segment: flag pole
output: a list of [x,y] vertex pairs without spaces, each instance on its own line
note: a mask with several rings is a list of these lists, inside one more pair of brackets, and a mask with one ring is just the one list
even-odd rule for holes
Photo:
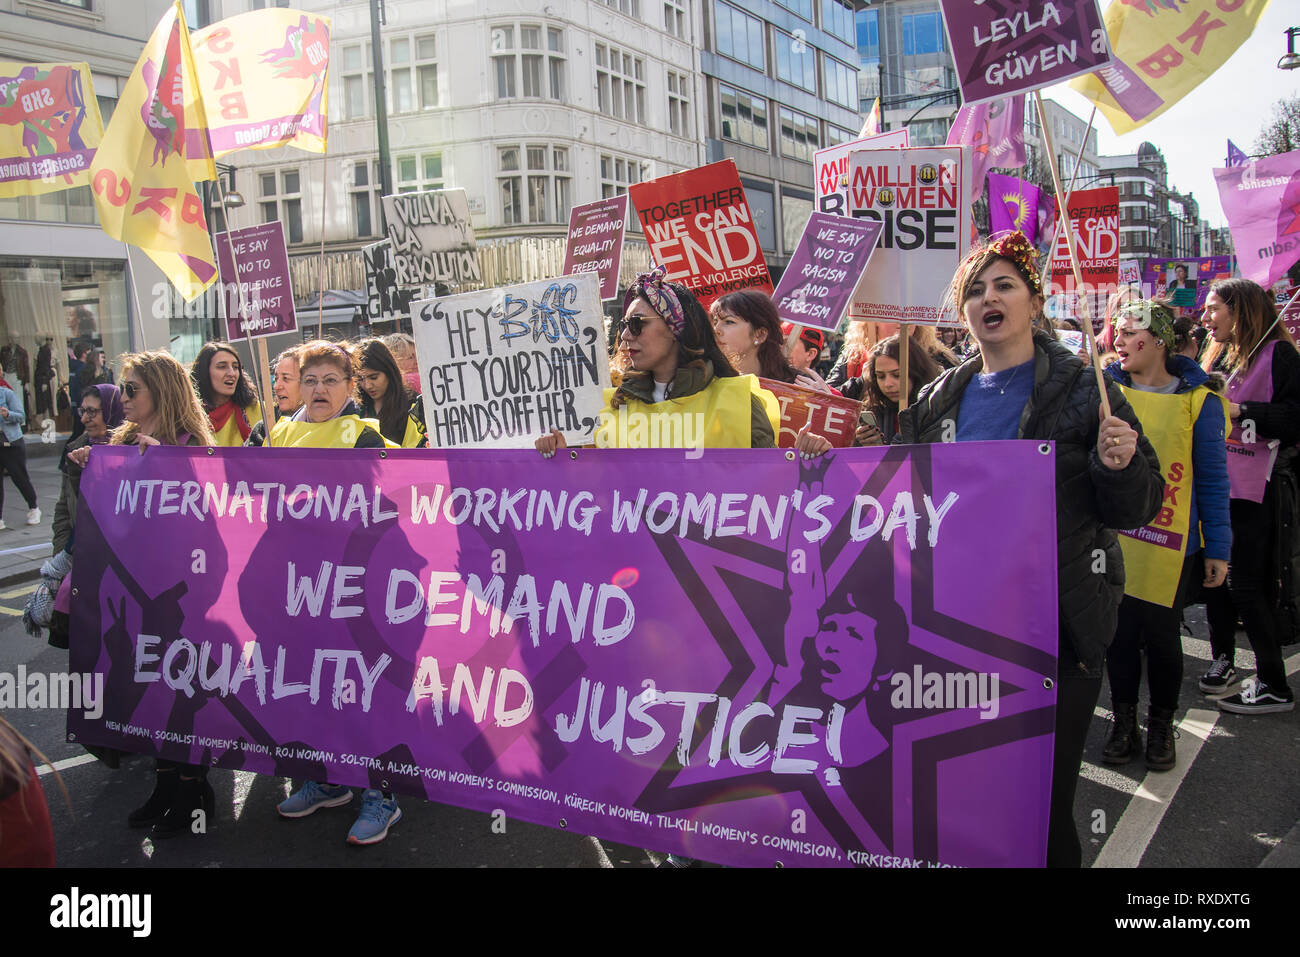
[[[1103,418],[1111,417],[1111,409],[1107,392],[1105,377],[1101,364],[1086,295],[1072,228],[1066,228],[1064,233],[1076,285],[1079,290],[1083,316],[1082,325],[1096,378],[1100,396]],[[1045,144],[1050,171],[1059,203],[1068,221],[1068,205],[1063,193],[1045,110],[1040,91],[1036,89],[1033,94]]]
[[323,338],[323,303],[325,288],[325,263],[324,256],[326,221],[327,169],[326,161],[327,151],[327,141],[323,141],[321,158],[322,170],[321,203],[321,231],[318,258],[318,323],[317,338]]
[[899,363],[900,379],[899,412],[908,409],[910,388],[909,371],[910,339],[910,324],[900,322],[899,329]]
[[[265,446],[271,446],[271,430],[274,423],[270,416],[273,408],[272,395],[267,377],[263,373],[263,367],[269,367],[269,360],[264,338],[252,336],[246,327],[244,334],[249,343],[265,434]],[[216,179],[223,217],[224,231],[234,273],[234,281],[239,301],[241,319],[248,320],[248,308],[244,286],[240,278],[238,262],[235,252],[224,184],[219,173]]]
[[[1082,154],[1086,148],[1088,137],[1092,131],[1098,107],[1094,104],[1080,149],[1076,157],[1074,167],[1066,193],[1066,217],[1068,221],[1068,202],[1074,190],[1074,185],[1077,180]],[[1052,255],[1050,250],[1054,250],[1062,221],[1062,217],[1058,215],[1053,225],[1053,233],[1052,240],[1040,278],[1040,287],[1046,290],[1050,275]]]

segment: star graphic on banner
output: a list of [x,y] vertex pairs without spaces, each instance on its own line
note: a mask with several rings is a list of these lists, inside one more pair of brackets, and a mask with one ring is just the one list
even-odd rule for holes
[[1278,235],[1288,235],[1300,232],[1300,201],[1289,206],[1287,211],[1291,213],[1292,218],[1290,222],[1284,230]]
[[[910,574],[912,608],[905,643],[877,631],[880,655],[859,710],[867,731],[883,736],[883,746],[868,750],[860,764],[853,764],[846,741],[844,766],[822,765],[815,774],[781,774],[733,767],[726,755],[716,769],[707,767],[708,733],[697,735],[685,769],[670,755],[638,798],[637,807],[660,814],[781,793],[801,795],[809,810],[841,847],[939,860],[939,769],[945,760],[1052,732],[1054,714],[1032,690],[1055,671],[1055,656],[944,614],[936,608],[932,551],[921,546],[913,553]],[[752,701],[766,701],[780,717],[783,704],[810,704],[810,689],[822,683],[809,639],[790,643],[776,609],[792,607],[786,550],[733,537],[708,539],[696,528],[683,538],[657,536],[656,542],[703,621],[708,634],[731,666],[713,692],[735,702],[732,713]],[[925,672],[995,671],[1003,675],[1002,720],[983,721],[969,710],[916,710],[891,706],[890,674],[911,674],[918,665]],[[894,548],[851,542],[847,508],[820,547],[826,594],[880,574]],[[861,494],[880,495],[900,467],[917,467],[916,485],[929,487],[929,450],[925,447],[890,452],[862,485]],[[774,696],[784,676],[804,691],[803,695]],[[700,710],[697,726],[708,730],[714,723],[712,707]],[[868,586],[892,594],[893,582],[872,580]],[[816,463],[801,470],[805,481],[815,471]]]
[[1022,230],[1028,219],[1028,204],[1025,198],[1019,193],[1002,194],[1001,198],[1011,215],[1014,226]]

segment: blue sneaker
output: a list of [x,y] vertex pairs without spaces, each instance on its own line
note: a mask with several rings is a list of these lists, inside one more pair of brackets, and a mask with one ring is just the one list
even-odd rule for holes
[[385,799],[381,791],[374,789],[367,789],[362,795],[362,806],[359,816],[349,832],[347,840],[350,845],[368,845],[378,843],[385,839],[391,826],[401,820],[402,814],[395,798]]
[[301,818],[313,813],[320,808],[340,806],[349,803],[353,795],[351,789],[345,786],[322,785],[311,780],[303,784],[300,789],[277,806],[278,813],[287,818]]

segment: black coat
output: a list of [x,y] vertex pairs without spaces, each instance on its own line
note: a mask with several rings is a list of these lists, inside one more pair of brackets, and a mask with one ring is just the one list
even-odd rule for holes
[[[1112,412],[1139,432],[1138,448],[1127,468],[1116,472],[1102,464],[1096,452],[1100,418],[1097,381],[1094,372],[1064,346],[1045,333],[1035,331],[1035,383],[1021,419],[1018,438],[1056,441],[1056,508],[1057,514],[1060,671],[1100,677],[1106,650],[1114,635],[1124,584],[1123,558],[1114,529],[1132,529],[1151,522],[1162,504],[1164,486],[1158,460],[1133,411],[1116,383],[1106,381]],[[961,396],[974,375],[983,369],[982,358],[978,354],[923,388],[916,403],[900,414],[899,443],[941,442],[955,430]],[[1014,548],[1013,542],[991,544]]]

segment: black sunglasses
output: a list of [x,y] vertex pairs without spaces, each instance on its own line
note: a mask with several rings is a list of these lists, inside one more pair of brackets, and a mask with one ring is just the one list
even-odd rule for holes
[[644,317],[640,316],[633,316],[621,319],[622,328],[625,328],[633,338],[639,337],[642,333],[648,320]]
[[132,382],[122,384],[121,389],[127,399],[132,399],[136,396],[137,392],[144,390],[145,387]]

